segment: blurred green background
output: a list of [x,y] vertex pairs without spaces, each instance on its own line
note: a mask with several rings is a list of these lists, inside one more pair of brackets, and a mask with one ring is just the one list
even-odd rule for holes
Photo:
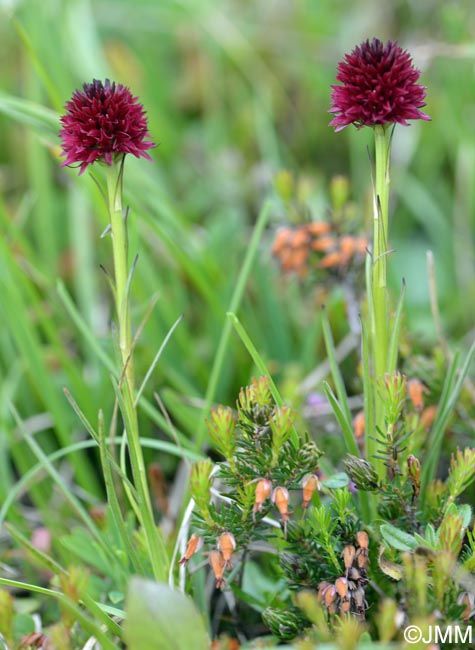
[[[164,426],[162,414],[152,401],[152,390],[158,390],[187,446],[193,445],[217,344],[255,221],[265,200],[271,199],[270,224],[262,240],[238,316],[280,384],[290,392],[324,360],[316,298],[311,288],[283,279],[270,253],[274,230],[290,219],[274,191],[274,176],[282,169],[292,170],[301,181],[313,219],[329,218],[329,184],[334,174],[348,175],[357,215],[368,218],[371,131],[349,128],[337,135],[328,127],[330,86],[342,55],[366,38],[395,39],[411,52],[428,94],[427,110],[433,121],[395,129],[392,169],[391,242],[397,251],[390,263],[393,288],[398,292],[403,275],[407,281],[406,323],[420,341],[434,342],[435,330],[430,310],[425,250],[434,251],[440,304],[445,332],[456,343],[473,333],[475,294],[475,13],[473,1],[281,0],[201,0],[161,1],[14,0],[0,2],[0,231],[0,407],[1,445],[10,445],[18,471],[31,462],[11,426],[7,403],[13,399],[31,431],[47,446],[64,445],[85,435],[60,390],[66,385],[91,419],[101,406],[111,416],[113,397],[109,379],[114,354],[109,335],[111,312],[107,284],[98,264],[110,267],[109,238],[99,239],[108,219],[100,194],[90,178],[60,167],[56,116],[40,107],[60,112],[74,89],[93,79],[109,77],[130,87],[147,109],[151,134],[159,146],[152,153],[155,162],[127,160],[125,188],[131,211],[131,252],[141,254],[133,286],[134,322],[138,325],[154,294],[159,300],[137,346],[137,374],[143,376],[173,323],[183,314],[147,389],[143,433],[155,436]],[[255,369],[241,342],[232,334],[213,399],[230,402]],[[329,300],[336,339],[348,331],[339,293]],[[0,448],[1,491],[8,491],[13,471]]]

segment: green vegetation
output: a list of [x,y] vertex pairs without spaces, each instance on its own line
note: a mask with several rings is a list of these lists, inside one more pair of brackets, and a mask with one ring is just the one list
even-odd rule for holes
[[[335,650],[400,647],[404,624],[432,625],[436,611],[443,623],[470,620],[474,595],[473,469],[475,249],[474,17],[470,2],[335,2],[215,0],[43,0],[0,2],[0,557],[0,632],[8,649],[41,648],[39,626],[55,649],[204,649],[222,633],[251,647],[255,639]],[[285,264],[296,264],[294,240],[312,224],[328,223],[335,242],[361,241],[372,236],[373,133],[349,127],[337,136],[329,126],[330,88],[343,53],[372,35],[407,46],[420,70],[432,122],[396,128],[392,146],[388,271],[391,315],[388,367],[401,371],[373,383],[371,332],[363,326],[372,307],[365,300],[364,253],[336,266],[323,263],[322,234],[311,234],[312,252],[293,273],[285,273]],[[107,169],[97,164],[82,176],[60,165],[59,117],[73,90],[94,79],[110,78],[130,87],[146,108],[154,163],[126,157],[122,200],[127,209],[129,259],[125,283],[130,292],[132,367],[121,351],[120,300],[111,288],[114,262],[108,223],[115,206],[105,200]],[[318,597],[319,583],[332,583],[357,566],[342,555],[349,545],[361,551],[361,531],[369,536],[369,586],[359,585],[371,607],[351,602],[351,616],[337,624],[332,607],[345,616],[345,595]],[[225,566],[223,590],[218,590],[207,559],[217,537],[228,531],[234,534],[233,567]],[[278,480],[290,493],[287,527],[268,497],[255,509],[255,487],[261,479]],[[192,532],[206,540],[186,570],[177,563]],[[323,486],[304,509],[301,502],[302,481],[315,474]],[[363,407],[372,438],[359,436],[356,417]],[[197,636],[190,638],[172,612],[191,622]],[[282,254],[275,235],[282,226],[288,229]],[[386,413],[372,413],[375,392]],[[222,638],[220,648],[234,647]]]

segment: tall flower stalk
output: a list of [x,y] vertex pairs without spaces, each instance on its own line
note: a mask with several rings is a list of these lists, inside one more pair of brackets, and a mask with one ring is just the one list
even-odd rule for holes
[[[387,262],[389,217],[388,213],[390,177],[389,173],[390,157],[390,135],[392,130],[387,126],[376,125],[374,129],[375,143],[375,158],[373,234],[373,252],[371,286],[367,288],[372,294],[373,314],[371,332],[374,373],[376,379],[393,370],[388,367],[389,317],[389,299],[387,285]],[[376,390],[374,397],[375,403],[376,426],[382,431],[384,427],[384,400],[381,391]],[[366,448],[367,456],[374,456],[374,436],[366,435]],[[379,463],[380,474],[383,468]]]
[[[388,232],[389,220],[388,212],[390,177],[389,173],[391,136],[395,124],[409,125],[407,120],[419,119],[430,120],[429,116],[420,110],[425,104],[425,87],[417,83],[420,73],[413,65],[410,54],[391,41],[384,44],[375,37],[371,42],[367,40],[357,47],[339,64],[337,78],[341,85],[332,86],[332,105],[330,111],[334,116],[330,124],[337,132],[352,124],[359,128],[366,126],[373,127],[375,142],[374,204],[372,268],[367,289],[372,307],[369,325],[373,376],[371,404],[375,414],[375,425],[380,432],[385,432],[385,402],[378,385],[385,373],[395,371],[389,365],[388,353],[391,321],[387,283]],[[366,457],[372,460],[375,454],[375,432],[366,430]],[[381,479],[385,471],[381,460],[374,458],[378,473]]]
[[146,151],[155,145],[148,140],[147,124],[143,108],[127,89],[108,80],[104,84],[95,79],[91,84],[84,84],[84,92],[77,90],[66,106],[67,112],[61,119],[63,125],[60,134],[66,159],[62,165],[79,163],[81,173],[96,161],[105,165],[108,210],[112,243],[114,273],[113,290],[117,323],[119,358],[119,379],[117,391],[129,453],[136,496],[129,494],[133,508],[143,528],[148,554],[154,577],[158,580],[164,580],[167,573],[167,556],[163,541],[155,523],[140,439],[139,425],[135,400],[135,383],[133,359],[133,344],[130,311],[130,294],[131,268],[128,258],[127,222],[124,214],[122,185],[125,155],[131,153],[136,156],[150,159]]

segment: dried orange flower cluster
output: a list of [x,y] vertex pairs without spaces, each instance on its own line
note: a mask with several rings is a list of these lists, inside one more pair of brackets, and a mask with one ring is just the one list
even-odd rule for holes
[[[280,513],[283,523],[285,536],[287,532],[287,524],[289,520],[289,493],[286,487],[278,486],[273,489],[270,479],[263,478],[256,481],[255,498],[252,515],[255,522],[256,513],[262,512],[263,505],[269,497]],[[216,588],[220,588],[225,584],[224,571],[232,566],[231,558],[236,548],[235,536],[230,532],[226,531],[216,538],[216,548],[209,553],[209,561],[216,580]],[[302,507],[306,510],[315,491],[321,487],[318,477],[314,474],[307,474],[302,481]],[[185,553],[179,561],[179,565],[186,565],[192,556],[202,548],[204,542],[203,538],[193,533],[188,540]]]
[[323,269],[329,269],[338,271],[345,270],[356,261],[364,259],[368,246],[368,239],[362,235],[358,237],[347,234],[339,236],[329,223],[321,221],[302,225],[293,228],[289,227],[281,228],[277,233],[273,244],[272,251],[280,263],[282,271],[287,273],[294,272],[304,279],[312,268]]
[[[232,567],[232,555],[236,547],[235,539],[232,533],[225,531],[216,539],[216,548],[209,553],[209,562],[213,570],[215,576],[217,588],[221,588],[225,582],[223,577],[225,569]],[[188,541],[186,551],[183,557],[180,559],[179,564],[186,565],[192,556],[202,548],[204,542],[203,538],[193,533]]]
[[195,553],[199,551],[203,544],[203,538],[198,536],[193,533],[187,543],[187,547],[184,556],[180,559],[179,564],[182,565],[186,565],[190,559]]
[[253,518],[255,522],[255,514],[262,511],[262,507],[267,498],[271,495],[272,489],[272,485],[270,479],[259,479],[256,485],[255,496],[255,502],[253,508]]
[[[287,526],[289,519],[289,493],[286,487],[281,486],[277,486],[272,492],[271,498],[272,502],[279,511],[283,522],[284,532],[285,537],[287,533]],[[306,510],[315,491],[320,488],[320,483],[318,477],[314,474],[308,474],[303,478],[302,485],[302,497],[303,495],[302,507]],[[253,514],[261,511],[263,503],[267,497],[271,494],[272,487],[271,482],[267,479],[260,479],[256,486],[254,510]]]
[[365,598],[365,587],[368,582],[367,574],[368,562],[368,549],[369,541],[367,533],[363,531],[359,531],[356,536],[357,548],[351,544],[344,548],[342,554],[345,567],[345,575],[340,577],[333,583],[322,581],[318,588],[318,600],[325,605],[329,613],[342,615],[350,613],[354,614],[361,620],[365,620],[365,612],[367,605]]

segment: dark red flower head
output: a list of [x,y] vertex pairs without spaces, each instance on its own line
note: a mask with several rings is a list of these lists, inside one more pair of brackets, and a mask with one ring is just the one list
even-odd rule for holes
[[361,127],[399,123],[407,126],[407,120],[416,119],[430,120],[431,118],[419,109],[425,105],[425,87],[417,83],[421,72],[414,67],[410,54],[398,46],[396,42],[389,41],[385,45],[375,37],[371,42],[367,41],[358,46],[339,63],[337,78],[343,85],[332,85],[332,106],[329,112],[334,114],[334,118],[329,124],[339,131],[351,124]]
[[60,136],[62,143],[62,151],[66,158],[62,166],[80,162],[80,175],[87,167],[98,159],[112,166],[114,154],[128,153],[151,160],[146,151],[156,145],[152,142],[145,139],[149,137],[147,122],[143,107],[125,86],[106,79],[105,84],[98,80],[83,85],[84,92],[77,90],[66,104],[66,114],[60,118],[62,125]]

